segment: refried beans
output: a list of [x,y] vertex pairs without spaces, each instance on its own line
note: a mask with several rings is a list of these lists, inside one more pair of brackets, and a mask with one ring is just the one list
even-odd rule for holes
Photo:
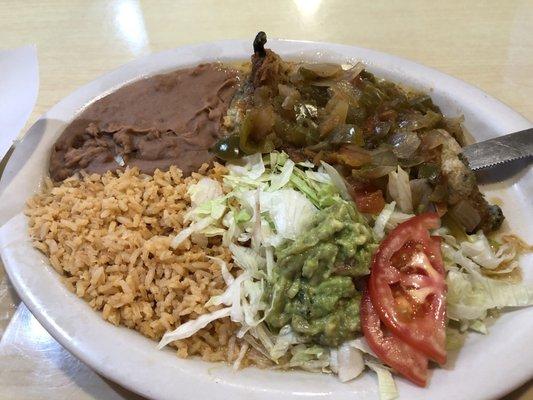
[[79,116],[68,125],[53,147],[50,162],[50,174],[53,180],[61,181],[81,170],[100,174],[129,166],[139,168],[142,173],[152,174],[156,169],[167,170],[173,164],[187,175],[196,170],[205,162],[209,162],[215,157],[208,150],[222,135],[221,123],[239,83],[239,72],[215,63],[211,63],[147,78],[129,84],[90,104]]

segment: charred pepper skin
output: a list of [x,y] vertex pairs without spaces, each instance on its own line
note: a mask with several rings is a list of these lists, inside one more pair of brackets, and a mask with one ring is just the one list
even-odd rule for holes
[[258,32],[254,40],[253,45],[254,53],[261,57],[265,57],[266,56],[266,52],[264,47],[267,41],[267,37],[265,32],[263,31],[259,31],[261,32]]

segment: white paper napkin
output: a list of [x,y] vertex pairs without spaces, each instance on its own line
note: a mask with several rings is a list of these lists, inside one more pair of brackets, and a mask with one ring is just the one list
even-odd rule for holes
[[0,50],[0,160],[3,158],[26,123],[35,105],[37,99],[39,84],[39,73],[36,47],[31,45],[11,50]]

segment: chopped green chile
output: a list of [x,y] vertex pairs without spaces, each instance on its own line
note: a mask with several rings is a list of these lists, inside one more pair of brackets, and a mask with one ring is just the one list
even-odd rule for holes
[[340,75],[343,71],[340,65],[336,64],[326,63],[315,63],[311,64],[305,64],[301,66],[298,71],[303,78],[307,80],[311,80],[325,78],[331,78]]
[[426,113],[429,110],[440,113],[440,109],[433,102],[430,96],[426,94],[421,94],[409,100],[409,105],[413,108],[422,113]]
[[440,170],[438,166],[436,164],[432,163],[424,163],[419,166],[418,171],[418,178],[422,179],[426,179],[430,182],[435,184],[438,180],[440,176]]
[[360,125],[364,122],[368,115],[368,114],[365,107],[360,106],[356,106],[350,105],[348,109],[347,117],[346,120],[347,124],[351,124]]
[[[242,125],[239,137],[239,148],[246,154],[253,154],[258,152],[265,153],[272,151],[275,147],[273,133],[270,129],[274,128],[275,120],[271,120],[271,125],[269,125],[265,122],[260,110],[253,109],[248,111]],[[275,118],[274,114],[272,118]]]
[[355,125],[349,124],[342,124],[335,128],[330,135],[328,139],[330,143],[337,144],[355,144],[362,147],[364,144],[362,129]]
[[424,114],[417,112],[410,113],[404,116],[399,125],[402,129],[414,131],[416,130],[437,128],[442,119],[442,114],[429,110]]
[[[347,69],[331,64],[302,64],[286,62],[275,56],[253,60],[251,77],[239,93],[246,97],[245,107],[236,109],[237,120],[230,133],[240,135],[239,149],[243,154],[264,153],[274,149],[284,150],[296,161],[310,160],[316,163],[324,161],[340,169],[345,177],[354,177],[366,181],[379,180],[374,184],[383,189],[387,186],[387,174],[399,166],[408,172],[411,179],[426,179],[431,188],[430,203],[442,203],[442,209],[450,210],[464,194],[480,208],[481,220],[477,229],[494,230],[502,220],[496,208],[490,208],[477,187],[474,175],[465,170],[469,167],[456,161],[458,145],[454,139],[463,144],[462,118],[446,118],[428,95],[376,77],[359,64]],[[349,146],[357,146],[364,151],[355,151]],[[470,179],[459,179],[470,175]]]
[[408,131],[400,131],[391,136],[389,141],[393,147],[393,151],[396,156],[400,158],[407,159],[412,157],[420,145],[421,141],[416,133]]
[[238,135],[230,135],[232,136],[225,137],[221,139],[215,144],[211,150],[215,155],[221,159],[226,161],[233,160],[240,158],[242,155],[239,145],[240,139]]

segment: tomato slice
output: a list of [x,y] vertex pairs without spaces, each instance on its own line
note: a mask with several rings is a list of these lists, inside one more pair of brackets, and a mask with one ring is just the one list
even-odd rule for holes
[[372,192],[364,191],[359,191],[355,193],[355,202],[358,210],[363,213],[378,214],[384,208],[385,202],[383,196],[382,190],[377,190]]
[[362,329],[365,337],[371,349],[375,352],[379,359],[391,367],[399,373],[417,385],[424,387],[426,385],[428,374],[428,358],[422,353],[391,334],[386,328],[382,326],[379,316],[373,306],[367,289],[365,290],[361,301],[360,310]]
[[437,213],[425,213],[414,217],[394,228],[381,243],[373,258],[369,286],[369,292],[374,307],[381,320],[394,335],[441,365],[446,362],[445,337],[445,299],[446,287],[439,239],[430,237],[428,230],[436,228],[441,224]]

